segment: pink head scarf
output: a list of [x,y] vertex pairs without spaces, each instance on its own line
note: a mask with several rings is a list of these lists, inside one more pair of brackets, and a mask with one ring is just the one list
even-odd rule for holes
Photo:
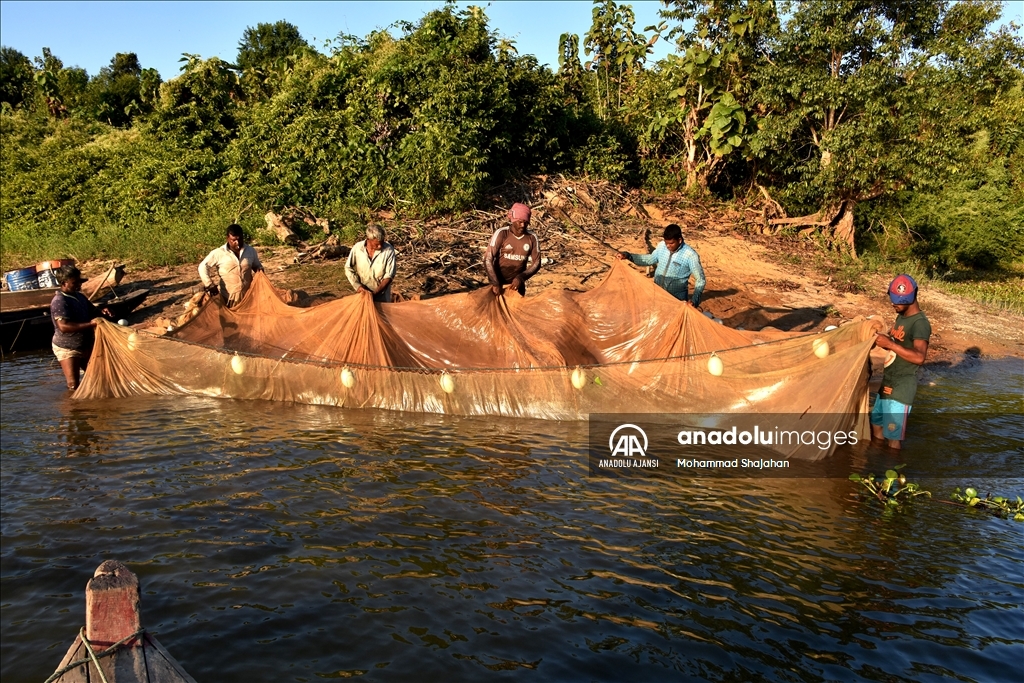
[[530,207],[522,203],[514,203],[508,213],[509,221],[529,221],[532,213]]

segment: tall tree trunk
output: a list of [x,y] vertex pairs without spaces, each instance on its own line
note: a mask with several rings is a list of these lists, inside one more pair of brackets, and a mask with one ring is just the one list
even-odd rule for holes
[[854,213],[855,201],[849,200],[843,203],[842,208],[837,217],[833,223],[833,240],[846,249],[855,260],[857,257],[855,248],[854,233]]

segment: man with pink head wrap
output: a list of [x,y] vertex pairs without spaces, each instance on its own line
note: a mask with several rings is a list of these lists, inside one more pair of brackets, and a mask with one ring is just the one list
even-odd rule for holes
[[509,289],[517,291],[521,295],[525,295],[525,282],[539,271],[541,260],[539,241],[535,234],[528,230],[532,212],[529,206],[521,203],[514,203],[508,213],[510,225],[494,231],[483,260],[491,287],[492,293],[496,296]]

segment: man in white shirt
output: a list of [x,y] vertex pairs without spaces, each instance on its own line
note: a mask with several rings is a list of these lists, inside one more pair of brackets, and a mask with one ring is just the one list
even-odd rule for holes
[[345,273],[352,286],[358,293],[371,295],[375,302],[388,303],[392,301],[391,285],[396,273],[396,253],[392,245],[384,241],[384,230],[378,226],[372,224],[367,226],[364,240],[356,243],[349,254],[345,267]]
[[[205,288],[213,295],[220,295],[222,302],[232,308],[241,301],[251,284],[254,273],[264,269],[254,248],[245,244],[242,227],[232,223],[226,230],[226,244],[211,251],[198,267],[199,274]],[[219,286],[213,279],[213,273],[219,278]]]

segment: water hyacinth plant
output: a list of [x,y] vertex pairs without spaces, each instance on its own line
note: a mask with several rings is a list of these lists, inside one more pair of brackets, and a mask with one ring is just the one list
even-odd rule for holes
[[955,501],[969,507],[974,507],[987,510],[1003,518],[1011,518],[1015,521],[1024,521],[1024,500],[1017,495],[1015,504],[1005,497],[988,495],[984,498],[980,498],[975,488],[967,487],[961,494],[961,489],[957,487],[951,497]]
[[898,507],[904,502],[921,495],[931,496],[930,492],[921,490],[918,484],[909,483],[904,475],[897,471],[906,465],[900,465],[895,468],[887,470],[883,479],[876,479],[874,474],[870,473],[863,477],[857,473],[850,474],[849,479],[860,484],[886,507]]

